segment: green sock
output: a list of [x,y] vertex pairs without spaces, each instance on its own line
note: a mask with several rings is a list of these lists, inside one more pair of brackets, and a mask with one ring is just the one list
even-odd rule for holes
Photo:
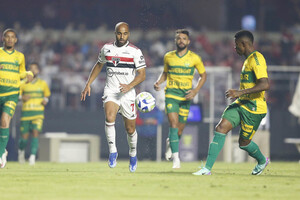
[[169,128],[169,137],[170,145],[172,153],[175,153],[179,151],[179,141],[178,132],[178,128]]
[[178,136],[179,141],[180,140],[182,135],[183,134],[179,135]]
[[264,164],[266,162],[266,158],[265,157],[261,152],[258,146],[255,142],[251,141],[247,146],[240,146],[240,148],[248,152],[249,155],[254,158],[258,161],[258,164]]
[[4,153],[9,139],[9,128],[0,128],[0,156]]
[[219,153],[223,147],[226,138],[226,134],[220,133],[215,131],[214,134],[215,134],[213,140],[210,144],[209,146],[208,155],[205,167],[206,168],[210,170],[211,170],[216,160]]
[[28,140],[21,137],[19,140],[19,148],[20,150],[24,150],[26,148],[27,144],[27,142]]
[[31,143],[31,154],[36,155],[38,148],[38,141],[39,143],[38,137],[33,137]]

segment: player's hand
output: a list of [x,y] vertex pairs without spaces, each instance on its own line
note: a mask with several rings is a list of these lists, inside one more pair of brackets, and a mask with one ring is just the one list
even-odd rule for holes
[[230,89],[226,91],[225,94],[226,98],[228,98],[232,100],[241,96],[241,92],[237,90],[233,89]]
[[30,95],[22,95],[22,101],[25,102],[29,100],[30,99]]
[[160,89],[160,86],[157,81],[156,83],[155,81],[154,85],[154,89],[157,91],[161,90]]
[[0,64],[0,69],[3,69],[5,67],[1,65]]
[[89,85],[86,85],[84,89],[81,93],[81,101],[85,101],[86,97],[86,95],[90,96],[90,93],[91,89]]
[[30,74],[26,74],[26,83],[28,83],[32,82],[33,78],[34,77]]
[[189,90],[185,93],[188,94],[184,97],[188,100],[191,100],[196,96],[197,92],[198,91],[193,90]]
[[126,84],[122,84],[120,83],[119,89],[120,87],[120,92],[124,93],[128,92],[131,88],[130,86]]

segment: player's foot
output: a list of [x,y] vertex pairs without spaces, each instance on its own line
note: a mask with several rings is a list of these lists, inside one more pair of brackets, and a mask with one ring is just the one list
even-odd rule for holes
[[116,152],[114,153],[110,153],[109,156],[108,164],[110,168],[112,168],[116,167],[117,163],[117,160],[116,162],[118,155],[118,153]]
[[167,138],[166,141],[166,145],[165,158],[168,162],[169,161],[172,159],[172,153],[170,145],[169,138]]
[[29,158],[29,165],[35,165],[36,157],[36,155],[32,154],[31,154]]
[[179,169],[181,167],[180,164],[180,159],[178,157],[174,157],[173,160],[173,167],[171,168],[175,169]]
[[267,156],[266,158],[266,162],[263,164],[257,164],[253,170],[252,173],[252,175],[260,175],[267,166],[269,164],[270,160]]
[[193,173],[193,175],[211,175],[211,171],[204,167],[202,168],[198,171]]
[[25,162],[25,151],[24,150],[20,150],[19,148],[18,153],[18,161],[20,164],[24,164]]
[[0,159],[0,168],[4,168],[6,165],[7,161],[7,157],[8,153],[6,149],[5,151],[2,155]]
[[130,159],[129,168],[130,172],[135,172],[137,167],[137,156],[131,157],[130,155]]

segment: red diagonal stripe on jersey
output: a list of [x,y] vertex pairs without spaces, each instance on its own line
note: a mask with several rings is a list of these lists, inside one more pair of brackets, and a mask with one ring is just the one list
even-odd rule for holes
[[111,61],[112,61],[112,58],[118,58],[121,60],[119,61],[126,62],[134,62],[134,59],[132,58],[121,57],[109,56],[105,56],[106,60]]

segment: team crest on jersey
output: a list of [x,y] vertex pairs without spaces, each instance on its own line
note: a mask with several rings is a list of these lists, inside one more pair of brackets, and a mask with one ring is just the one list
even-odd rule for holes
[[112,61],[115,67],[116,66],[119,64],[120,60],[120,58],[118,57],[112,57]]
[[186,66],[184,67],[189,67],[190,65],[191,64],[187,62],[183,64]]

